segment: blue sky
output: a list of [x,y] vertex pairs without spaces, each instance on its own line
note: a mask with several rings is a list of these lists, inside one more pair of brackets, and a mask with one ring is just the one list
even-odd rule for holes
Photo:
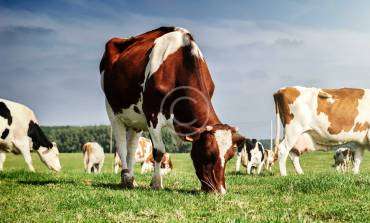
[[163,25],[181,26],[191,31],[206,58],[216,86],[213,102],[222,121],[238,126],[245,135],[256,137],[269,137],[269,122],[273,117],[273,108],[272,93],[281,87],[292,85],[323,87],[369,87],[370,55],[370,2],[366,1],[249,1],[209,1],[94,1],[76,0],[54,1],[0,1],[0,97],[24,103],[35,111],[42,124],[49,125],[73,125],[104,124],[108,123],[104,106],[104,97],[100,87],[100,78],[98,67],[105,42],[112,37],[126,37],[144,32]]

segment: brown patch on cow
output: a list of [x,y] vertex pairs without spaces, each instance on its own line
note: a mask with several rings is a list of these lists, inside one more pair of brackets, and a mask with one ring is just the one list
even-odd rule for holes
[[100,64],[100,72],[104,71],[104,86],[103,86],[106,97],[114,113],[120,113],[124,109],[129,108],[132,104],[136,104],[139,100],[142,89],[141,85],[144,81],[146,66],[149,60],[149,56],[154,45],[155,39],[175,29],[172,27],[162,27],[132,38],[125,39],[119,38],[114,38],[107,42],[105,52]]
[[87,153],[89,156],[92,152],[92,148],[93,150],[92,145],[91,143],[85,143],[82,148],[82,150],[83,154]]
[[291,112],[289,106],[290,105],[294,103],[296,99],[300,94],[299,90],[293,87],[289,87],[281,89],[276,93],[274,94],[275,108],[277,113],[280,113],[280,118],[282,123],[284,127],[291,122],[291,121],[294,117],[294,116]]
[[364,123],[356,123],[354,130],[354,132],[360,132],[365,131],[369,129],[370,129],[370,123],[366,122]]
[[[328,132],[331,134],[338,134],[343,131],[347,132],[351,130],[355,124],[355,119],[359,113],[357,108],[360,100],[365,93],[363,89],[343,88],[339,89],[322,89],[321,91],[325,93],[330,95],[330,97],[320,97],[320,94],[317,98],[318,107],[317,108],[317,115],[320,115],[321,112],[328,116],[328,118],[330,125],[328,128]],[[362,129],[363,125],[357,127],[357,129]]]

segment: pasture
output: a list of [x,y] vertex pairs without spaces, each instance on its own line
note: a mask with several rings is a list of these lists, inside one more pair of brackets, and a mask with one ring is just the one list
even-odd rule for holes
[[[274,166],[274,174],[265,174],[261,176],[247,176],[244,168],[241,174],[234,174],[234,167],[235,158],[229,163],[226,175],[227,179],[228,193],[224,196],[203,193],[198,191],[200,186],[195,174],[189,154],[172,154],[174,169],[165,179],[165,190],[155,192],[148,187],[152,174],[136,175],[136,180],[139,185],[138,189],[128,190],[122,190],[119,186],[120,176],[112,173],[113,161],[113,156],[109,155],[106,159],[102,174],[94,175],[88,175],[83,172],[82,154],[60,154],[63,169],[61,173],[52,173],[42,164],[36,154],[32,154],[37,173],[28,172],[22,156],[16,156],[9,154],[4,167],[5,171],[0,174],[0,222],[12,222],[16,221],[25,222],[99,222],[103,221],[124,222],[173,222],[177,221],[186,222],[284,222],[288,221],[301,222],[321,221],[326,222],[370,222],[370,153],[366,150],[364,162],[361,167],[361,174],[357,176],[350,174],[337,174],[331,166],[333,152],[315,152],[303,155],[301,162],[306,175],[300,176],[295,175],[289,161],[288,170],[290,175],[286,177],[278,177],[278,167]],[[139,165],[135,170],[139,174]]]

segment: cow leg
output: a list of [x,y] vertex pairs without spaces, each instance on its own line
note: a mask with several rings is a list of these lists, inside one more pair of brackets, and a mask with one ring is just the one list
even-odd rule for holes
[[[89,161],[87,152],[85,152],[84,155],[84,166],[85,172],[88,172],[88,163]],[[91,171],[91,168],[90,169]]]
[[126,128],[125,124],[120,121],[120,120],[116,118],[108,102],[106,100],[106,108],[108,116],[112,126],[116,144],[118,148],[117,149],[118,154],[121,160],[122,166],[121,177],[121,181],[122,187],[127,188],[132,188],[133,186],[133,178],[130,176],[126,160],[127,158],[127,143],[126,132]]
[[98,165],[98,167],[97,172],[100,173],[101,173],[103,167],[104,161],[103,159]]
[[134,187],[133,182],[133,178],[128,169],[127,160],[127,143],[126,132],[126,128],[124,124],[120,122],[114,122],[113,127],[115,135],[115,139],[118,147],[118,153],[121,160],[122,166],[121,177],[121,181],[122,187],[127,188],[132,188]]
[[238,172],[240,171],[241,159],[241,153],[238,152],[237,154],[236,163],[235,171]]
[[250,174],[252,173],[251,169],[252,171],[252,162],[248,162],[247,167],[247,174],[251,175]]
[[289,154],[289,151],[286,145],[286,141],[285,139],[278,145],[278,149],[279,155],[278,157],[279,161],[279,167],[281,176],[285,176],[287,175],[286,166],[286,161]]
[[295,169],[296,173],[300,175],[303,174],[303,171],[300,164],[299,155],[295,154],[297,153],[291,152],[290,151],[289,156],[293,163],[293,165]]
[[88,162],[87,167],[87,168],[86,172],[89,173],[94,173],[94,164],[92,162]]
[[14,144],[17,149],[19,149],[23,156],[25,161],[28,166],[28,167],[31,172],[35,172],[35,170],[33,166],[30,150],[29,142],[28,139],[25,139],[21,141],[15,141]]
[[0,171],[3,171],[3,165],[5,161],[6,157],[6,153],[2,151],[0,151]]
[[155,162],[154,165],[154,171],[152,180],[151,185],[153,189],[163,189],[163,175],[162,177],[161,172],[160,168],[161,164],[160,163],[165,152],[165,148],[164,144],[162,140],[161,128],[157,127],[156,129],[152,128],[149,128],[149,132],[153,143],[153,157]]
[[119,170],[119,166],[118,163],[115,162],[114,165],[114,173],[117,174]]
[[262,161],[258,166],[257,170],[257,174],[260,174],[264,165],[264,164]]
[[132,181],[132,185],[133,187],[137,186],[137,185],[134,179],[134,173],[135,157],[135,153],[137,149],[139,140],[140,135],[141,137],[141,132],[137,132],[132,129],[129,129],[127,133],[127,161],[128,171],[128,175],[131,179],[129,180]]
[[354,174],[358,174],[359,173],[360,165],[362,161],[363,157],[364,149],[363,147],[358,147],[354,152],[354,163],[353,172]]

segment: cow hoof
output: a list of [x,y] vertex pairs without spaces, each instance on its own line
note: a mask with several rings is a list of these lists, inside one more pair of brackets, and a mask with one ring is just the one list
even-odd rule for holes
[[153,184],[152,182],[151,187],[151,188],[155,190],[159,190],[164,189],[163,186],[164,185],[158,184]]
[[152,180],[150,184],[150,186],[151,188],[156,190],[160,190],[164,188],[162,183],[161,180]]
[[137,185],[137,184],[134,179],[134,177],[130,177],[126,176],[122,178],[122,180],[121,184],[123,188],[126,188],[131,189],[136,187]]
[[122,188],[126,188],[131,189],[136,187],[137,186],[137,182],[136,184],[134,177],[129,175],[128,172],[128,170],[122,170],[121,177],[121,182]]

